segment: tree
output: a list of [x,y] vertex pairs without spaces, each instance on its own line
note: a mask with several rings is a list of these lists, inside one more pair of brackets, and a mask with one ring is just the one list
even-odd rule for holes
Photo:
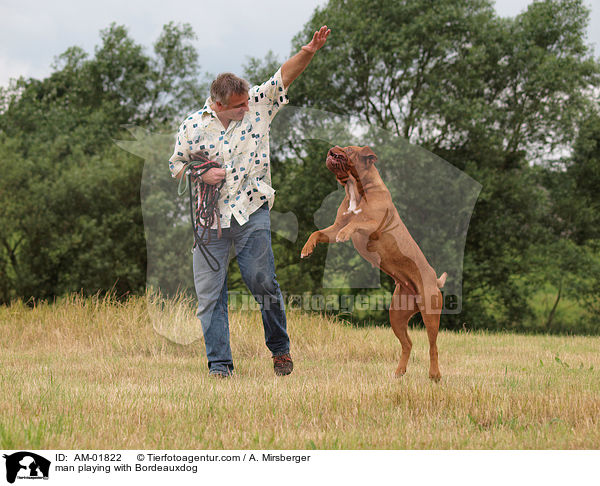
[[[560,196],[562,200],[558,212],[562,219],[568,226],[565,230],[572,233],[572,239],[579,244],[600,242],[600,196],[598,192],[600,185],[600,105],[596,109],[591,111],[581,122],[579,132],[574,145],[573,155],[567,162],[567,170],[563,177],[564,183]],[[564,190],[565,186],[569,188],[569,193]],[[560,186],[555,190],[561,190]]]
[[599,291],[600,285],[600,235],[598,228],[600,221],[600,199],[597,193],[597,188],[600,181],[600,118],[597,107],[590,110],[580,123],[577,137],[573,145],[573,154],[543,169],[544,185],[547,189],[547,215],[546,236],[539,244],[532,247],[533,258],[537,263],[535,273],[549,283],[555,294],[554,303],[546,321],[546,328],[561,327],[555,320],[556,311],[564,296],[576,302],[578,312],[570,320],[575,323],[579,332],[597,332],[600,307]]
[[148,83],[150,92],[148,105],[145,116],[145,122],[154,125],[168,123],[181,118],[181,114],[190,112],[202,98],[201,93],[205,90],[205,86],[198,82],[200,69],[197,52],[190,42],[197,38],[189,23],[181,26],[171,22],[164,26],[162,32],[154,45],[154,52],[155,56],[151,61],[151,74]]
[[199,90],[197,55],[189,43],[194,36],[189,25],[180,26],[170,23],[165,26],[155,45],[155,58],[145,55],[143,47],[130,38],[125,27],[113,24],[101,32],[101,43],[91,57],[79,47],[72,47],[56,58],[53,74],[42,80],[20,78],[11,89],[2,91],[2,111],[0,115],[0,165],[3,176],[0,185],[0,199],[3,208],[0,235],[0,274],[2,278],[0,303],[15,298],[48,298],[72,291],[98,292],[114,289],[119,293],[142,292],[145,286],[146,255],[139,193],[143,161],[118,148],[114,143],[129,125],[162,126],[173,119]]
[[[581,0],[547,0],[531,4],[526,11],[514,18],[498,18],[490,0],[386,1],[331,0],[317,11],[294,40],[295,49],[321,25],[326,24],[333,30],[330,39],[305,72],[290,88],[290,97],[297,105],[353,115],[369,124],[407,139],[412,143],[427,148],[484,185],[471,220],[464,262],[464,306],[462,315],[446,317],[444,326],[458,329],[466,322],[469,327],[513,328],[532,315],[529,299],[534,289],[525,281],[532,264],[528,251],[543,234],[547,214],[543,206],[546,195],[541,175],[530,165],[549,156],[556,147],[569,147],[579,119],[589,106],[591,89],[598,84],[598,65],[584,41],[589,12]],[[309,179],[323,161],[304,159],[305,179],[296,178],[295,188],[310,184]],[[323,198],[326,194],[313,192],[312,198]],[[260,70],[254,60],[253,69]]]

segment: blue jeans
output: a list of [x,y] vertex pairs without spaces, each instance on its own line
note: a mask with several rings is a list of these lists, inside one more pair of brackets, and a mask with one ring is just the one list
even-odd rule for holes
[[226,279],[230,250],[233,243],[242,278],[259,305],[261,309],[266,344],[273,356],[289,353],[289,341],[283,297],[275,273],[274,259],[271,244],[270,215],[267,203],[251,215],[248,222],[240,226],[232,216],[230,228],[223,228],[221,238],[217,237],[217,230],[211,230],[210,242],[206,246],[221,264],[218,273],[211,270],[201,252],[195,247],[193,255],[194,282],[198,300],[198,317],[201,321],[205,342],[209,372],[228,372],[234,369],[231,351],[227,304],[228,296]]

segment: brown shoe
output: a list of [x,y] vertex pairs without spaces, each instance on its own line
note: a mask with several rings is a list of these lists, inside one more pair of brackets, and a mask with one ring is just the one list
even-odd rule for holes
[[233,373],[230,371],[213,371],[209,372],[209,377],[215,379],[227,379],[232,377]]
[[293,362],[291,357],[289,353],[287,354],[277,356],[273,356],[274,367],[274,371],[276,375],[281,376],[289,375],[293,369]]

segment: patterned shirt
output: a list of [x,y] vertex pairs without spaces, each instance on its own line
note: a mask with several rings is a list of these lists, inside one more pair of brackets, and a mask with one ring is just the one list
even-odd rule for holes
[[200,150],[211,160],[220,162],[226,173],[225,182],[220,191],[219,201],[220,223],[222,228],[230,227],[232,215],[241,226],[248,221],[250,215],[266,202],[272,207],[275,192],[271,185],[269,149],[269,135],[271,122],[280,108],[288,103],[287,90],[283,83],[280,69],[269,80],[261,85],[252,87],[248,92],[248,110],[241,121],[231,120],[226,130],[210,106],[213,100],[209,97],[202,109],[188,116],[181,125],[178,132],[174,152],[168,162],[173,178],[179,173],[190,159],[190,153]]

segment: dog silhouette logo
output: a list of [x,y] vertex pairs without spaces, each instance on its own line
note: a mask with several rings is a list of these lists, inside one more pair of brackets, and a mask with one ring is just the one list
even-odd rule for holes
[[6,461],[6,478],[9,483],[14,483],[17,478],[38,479],[48,479],[51,461],[37,454],[30,452],[22,451],[9,455],[3,454]]

